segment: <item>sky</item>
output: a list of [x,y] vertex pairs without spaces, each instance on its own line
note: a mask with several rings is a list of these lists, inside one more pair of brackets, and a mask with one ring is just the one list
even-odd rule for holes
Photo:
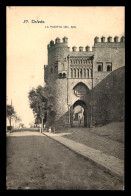
[[[31,89],[35,88],[39,85],[45,86],[44,79],[44,65],[47,65],[47,60],[48,56],[47,51],[47,46],[51,40],[55,40],[58,36],[61,40],[64,36],[68,37],[68,45],[71,51],[74,45],[77,47],[82,46],[84,47],[88,45],[91,47],[93,46],[95,36],[101,37],[104,36],[106,37],[111,36],[113,37],[117,35],[119,38],[125,34],[125,28],[124,24],[125,18],[125,8],[120,6],[120,7],[94,7],[64,7],[36,6],[31,7],[27,6],[7,6],[6,9],[6,20],[7,40],[6,51],[7,65],[6,63],[7,71],[6,75],[7,85],[7,104],[11,104],[11,98],[12,100],[12,104],[17,114],[22,120],[26,127],[29,127],[29,124],[34,122],[34,116],[32,111],[29,105],[28,94]],[[32,23],[31,20],[41,20],[45,23]],[[62,26],[62,28],[53,28],[50,26]],[[24,24],[24,20],[28,20],[28,22]],[[71,28],[71,26],[75,26],[75,28]],[[65,28],[66,25],[69,28]]]

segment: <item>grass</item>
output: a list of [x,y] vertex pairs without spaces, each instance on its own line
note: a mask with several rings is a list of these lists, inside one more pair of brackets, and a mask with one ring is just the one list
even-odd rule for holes
[[105,153],[116,157],[120,159],[124,159],[124,123],[122,122],[114,122],[107,125],[101,127],[87,128],[72,128],[64,131],[67,132],[71,132],[71,134],[63,136],[67,138],[83,144],[88,146],[99,150],[104,152]]

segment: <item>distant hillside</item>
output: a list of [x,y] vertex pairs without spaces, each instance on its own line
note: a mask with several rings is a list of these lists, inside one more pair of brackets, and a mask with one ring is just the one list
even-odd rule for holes
[[122,67],[112,72],[102,81],[92,90],[92,98],[91,98],[93,106],[93,124],[96,125],[105,124],[109,122],[113,122],[124,121],[124,117],[125,97],[125,67]]

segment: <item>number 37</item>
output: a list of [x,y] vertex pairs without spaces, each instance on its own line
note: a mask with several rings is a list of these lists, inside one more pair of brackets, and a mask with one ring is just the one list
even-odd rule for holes
[[24,20],[23,23],[28,23],[28,20]]

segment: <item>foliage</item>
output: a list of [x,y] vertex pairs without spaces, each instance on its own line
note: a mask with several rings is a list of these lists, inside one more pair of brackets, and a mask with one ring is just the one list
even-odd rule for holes
[[14,111],[14,107],[11,105],[7,105],[7,107],[6,114],[10,124],[10,128],[11,126],[11,122],[13,117],[14,118],[16,114],[16,112]]
[[41,87],[43,86],[38,86],[35,90],[34,88],[29,92],[28,99],[29,97],[30,107],[32,109],[34,114],[36,118],[36,119],[40,119],[40,117],[45,117],[46,113],[49,111],[53,111],[54,102],[53,89],[48,87],[49,86]]
[[11,128],[11,124],[13,123],[11,123],[14,118],[15,122],[20,122],[21,120],[21,118],[17,116],[16,112],[15,111],[13,106],[11,105],[7,105],[6,115],[9,121],[10,125]]
[[35,119],[35,124],[41,124],[42,122],[41,117],[37,116]]
[[6,110],[7,114],[7,118],[8,118],[12,117],[16,115],[16,111],[15,113],[14,108],[12,105],[7,105],[7,112]]

